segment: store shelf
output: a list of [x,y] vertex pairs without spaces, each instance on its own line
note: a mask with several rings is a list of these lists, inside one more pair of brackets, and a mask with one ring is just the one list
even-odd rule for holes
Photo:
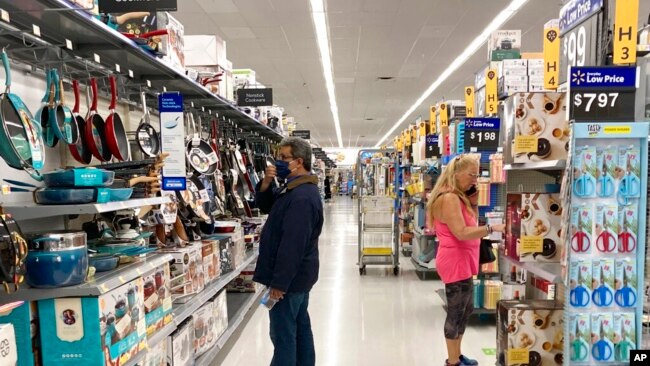
[[240,326],[249,310],[253,309],[255,304],[257,304],[263,290],[261,289],[254,293],[228,293],[227,295],[229,319],[229,323],[228,327],[222,336],[218,340],[216,345],[211,349],[196,359],[195,366],[208,366],[212,364],[214,360],[234,333]]
[[[496,309],[474,308],[472,312],[472,315],[481,315],[492,314],[496,314]],[[444,305],[443,306],[444,310],[447,311],[447,301],[444,287],[443,289],[439,289],[435,292],[439,295],[442,300]]]
[[528,262],[522,262],[518,261],[506,256],[500,255],[501,259],[506,262],[507,267],[514,265],[523,269],[537,276],[553,283],[562,283],[563,279],[561,273],[561,267],[560,263],[550,263]]
[[164,327],[155,333],[150,337],[148,337],[147,342],[150,349],[155,346],[161,342],[166,340],[169,335],[174,332],[177,328],[177,324],[172,321]]
[[[13,27],[18,28],[29,37],[33,25],[37,25],[43,30],[40,41],[50,43],[52,50],[61,47],[68,40],[72,43],[73,49],[65,52],[69,55],[59,61],[70,61],[70,66],[79,61],[75,56],[88,60],[95,60],[95,55],[99,56],[100,62],[97,66],[107,72],[114,70],[119,63],[122,74],[128,75],[129,70],[133,75],[129,83],[135,86],[150,84],[149,89],[162,91],[164,87],[169,91],[179,91],[188,103],[193,102],[195,108],[207,107],[222,116],[238,123],[240,128],[245,128],[275,140],[281,139],[281,135],[239,110],[233,103],[213,94],[209,90],[159,59],[144,51],[128,39],[82,10],[73,10],[68,2],[61,0],[37,0],[30,2],[26,10],[22,2],[10,1],[2,1],[2,8],[9,13],[11,25],[4,24],[4,28]],[[13,41],[18,47],[8,49],[10,59],[23,58],[28,61],[34,57],[30,51],[20,53],[24,36],[15,31],[2,37]],[[140,99],[136,92],[132,97],[135,103]]]
[[80,285],[48,289],[29,288],[27,285],[23,285],[19,291],[9,294],[0,291],[0,303],[7,303],[15,301],[34,301],[53,298],[74,297],[99,296],[135,279],[152,270],[172,260],[172,256],[168,254],[160,254],[152,253],[136,262],[123,265],[112,271],[97,273],[92,280]]
[[222,275],[214,282],[206,286],[206,288],[200,293],[196,295],[187,302],[183,304],[174,305],[173,312],[174,321],[177,326],[179,325],[201,307],[201,306],[215,295],[242,272],[244,269],[258,257],[258,252],[254,251],[247,256],[243,263],[234,270],[226,274]]
[[503,169],[506,170],[563,170],[566,166],[566,160],[551,160],[553,161],[531,162],[527,163],[509,164],[504,165]]
[[98,203],[74,205],[39,205],[33,202],[27,202],[9,203],[3,204],[3,208],[8,212],[12,214],[16,220],[27,220],[66,215],[95,214],[133,208],[138,208],[149,205],[154,206],[170,202],[170,198],[166,196],[164,197],[159,197],[135,199],[125,201],[102,203]]

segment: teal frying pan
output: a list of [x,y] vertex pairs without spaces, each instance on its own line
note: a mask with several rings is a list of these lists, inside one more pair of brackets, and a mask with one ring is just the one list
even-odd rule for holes
[[5,92],[0,95],[0,119],[2,126],[0,130],[0,155],[12,168],[25,170],[35,179],[40,181],[42,178],[38,170],[42,169],[44,164],[44,151],[40,125],[34,118],[19,96],[10,93],[11,79],[9,60],[4,48],[0,55],[5,72],[6,78],[5,82],[6,88]]
[[68,145],[75,143],[79,139],[78,130],[70,108],[65,103],[63,84],[63,80],[59,76],[58,72],[54,68],[54,80],[52,80],[55,88],[55,100],[56,106],[54,109],[55,113],[53,113],[56,117],[56,124],[52,124],[51,127],[53,130],[56,137],[64,142]]
[[46,90],[41,102],[39,109],[36,113],[35,119],[39,124],[42,131],[44,141],[46,145],[52,147],[57,144],[58,140],[50,127],[51,114],[54,113],[51,108],[50,104],[54,105],[54,90],[52,81],[53,77],[53,70],[46,71]]

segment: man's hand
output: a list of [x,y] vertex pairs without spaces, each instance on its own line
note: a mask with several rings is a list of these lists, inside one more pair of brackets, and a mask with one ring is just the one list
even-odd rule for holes
[[270,295],[269,297],[274,300],[277,301],[281,300],[283,297],[285,293],[285,292],[282,291],[277,289],[271,288]]
[[274,166],[267,166],[265,170],[265,174],[264,178],[260,187],[260,191],[263,192],[267,190],[275,178],[277,174],[276,167]]

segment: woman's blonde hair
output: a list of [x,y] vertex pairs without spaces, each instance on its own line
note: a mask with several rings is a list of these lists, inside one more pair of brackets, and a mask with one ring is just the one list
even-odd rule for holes
[[462,190],[458,186],[456,178],[457,173],[465,170],[471,166],[478,166],[479,164],[475,157],[467,154],[462,154],[455,157],[446,167],[438,179],[429,197],[427,207],[431,217],[433,217],[433,206],[437,199],[447,193],[452,193],[458,196],[472,215],[474,215],[474,211],[469,200]]

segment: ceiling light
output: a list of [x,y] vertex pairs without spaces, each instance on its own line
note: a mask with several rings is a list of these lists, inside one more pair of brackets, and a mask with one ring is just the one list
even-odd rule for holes
[[311,8],[311,13],[316,35],[325,82],[330,104],[330,108],[334,122],[339,148],[343,147],[342,137],[339,118],[338,108],[336,98],[330,47],[326,13],[324,7],[324,0],[310,0]]
[[438,88],[448,77],[468,60],[487,40],[491,33],[497,30],[525,4],[529,0],[513,0],[510,4],[503,9],[492,21],[441,74],[424,92],[384,136],[378,141],[374,148],[379,148],[384,141],[391,136],[396,129]]

